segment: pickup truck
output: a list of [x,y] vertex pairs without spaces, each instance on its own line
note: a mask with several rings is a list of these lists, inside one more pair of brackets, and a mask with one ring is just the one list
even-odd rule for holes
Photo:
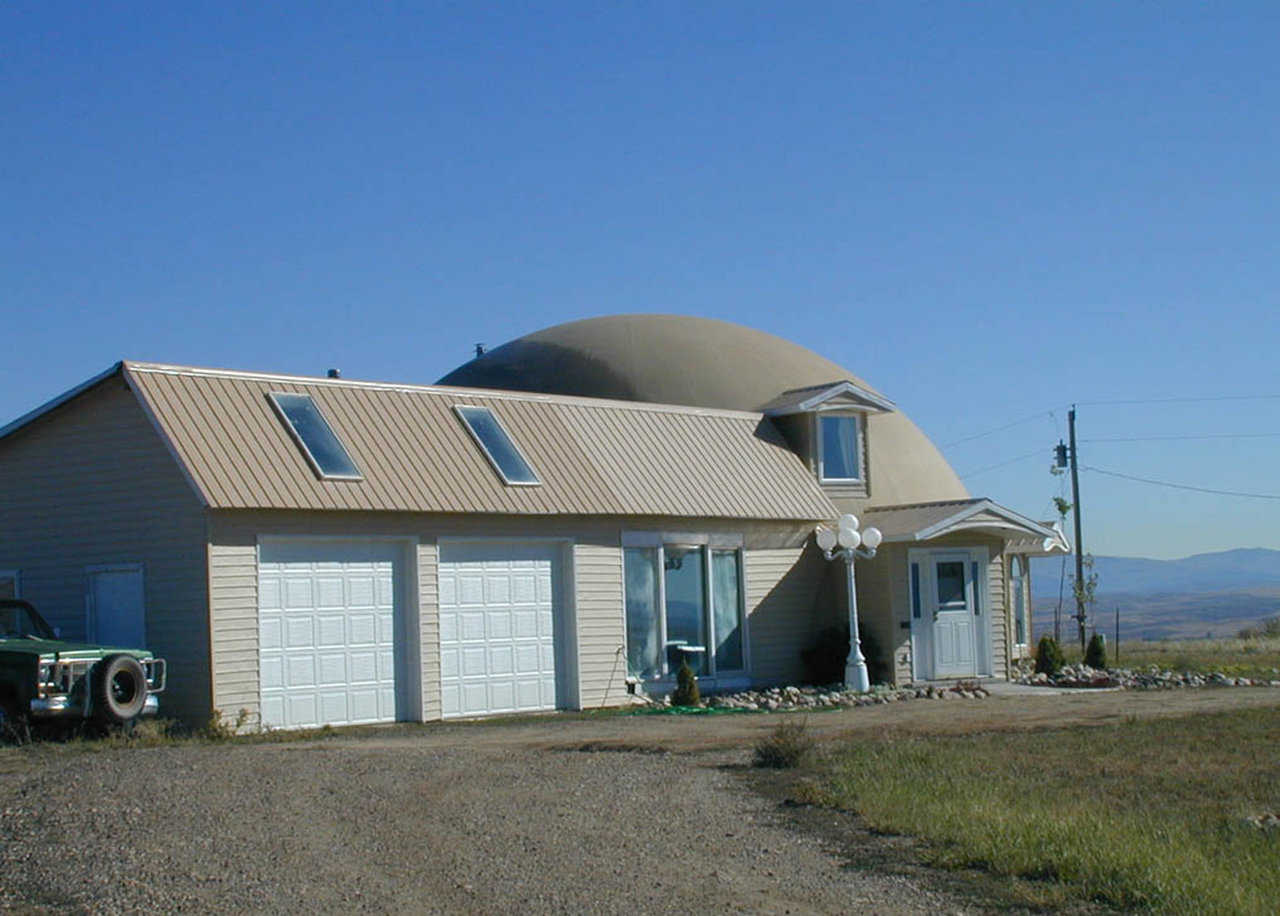
[[62,641],[31,603],[21,599],[0,599],[0,725],[12,726],[27,720],[89,720],[101,726],[126,725],[143,715],[154,715],[158,712],[158,695],[165,687],[167,664],[144,649],[108,647]]

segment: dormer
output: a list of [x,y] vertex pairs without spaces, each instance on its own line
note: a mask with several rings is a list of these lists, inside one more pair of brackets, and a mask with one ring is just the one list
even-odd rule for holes
[[796,451],[807,463],[822,486],[834,496],[864,497],[870,495],[870,451],[868,447],[867,419],[870,414],[893,412],[896,406],[884,397],[849,380],[840,381],[787,391],[763,407],[762,412],[772,419]]

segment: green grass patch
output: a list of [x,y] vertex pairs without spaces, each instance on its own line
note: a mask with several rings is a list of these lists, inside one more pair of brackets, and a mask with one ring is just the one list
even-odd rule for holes
[[975,867],[1040,883],[1019,882],[1020,893],[1047,903],[1066,896],[1164,913],[1274,913],[1280,896],[1280,831],[1263,832],[1245,823],[1245,817],[1280,810],[1280,709],[1271,708],[1170,719],[1131,721],[1122,725],[951,737],[862,739],[829,755],[820,766],[819,793],[826,802],[858,812],[873,829],[923,838],[931,862],[948,867]]
[[[1162,669],[1203,673],[1220,672],[1230,676],[1280,680],[1280,637],[1183,640],[1121,641],[1117,663],[1115,647],[1109,643],[1107,649],[1109,665],[1139,670],[1155,664]],[[1078,663],[1082,656],[1078,643],[1068,642],[1062,647],[1069,663]]]

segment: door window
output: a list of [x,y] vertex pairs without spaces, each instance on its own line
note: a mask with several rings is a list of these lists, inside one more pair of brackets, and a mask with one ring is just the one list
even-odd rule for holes
[[964,563],[960,561],[945,561],[936,563],[937,590],[939,610],[948,610],[963,609],[967,607]]

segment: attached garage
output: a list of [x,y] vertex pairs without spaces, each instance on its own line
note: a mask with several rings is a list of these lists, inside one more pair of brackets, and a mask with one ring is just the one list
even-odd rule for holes
[[404,664],[402,606],[402,546],[390,542],[330,541],[264,541],[259,547],[259,651],[262,724],[269,727],[292,728],[389,722],[397,720]]
[[445,717],[467,716],[556,709],[559,705],[558,650],[566,630],[560,571],[561,546],[553,543],[490,542],[445,542],[439,548],[439,598],[442,712]]

